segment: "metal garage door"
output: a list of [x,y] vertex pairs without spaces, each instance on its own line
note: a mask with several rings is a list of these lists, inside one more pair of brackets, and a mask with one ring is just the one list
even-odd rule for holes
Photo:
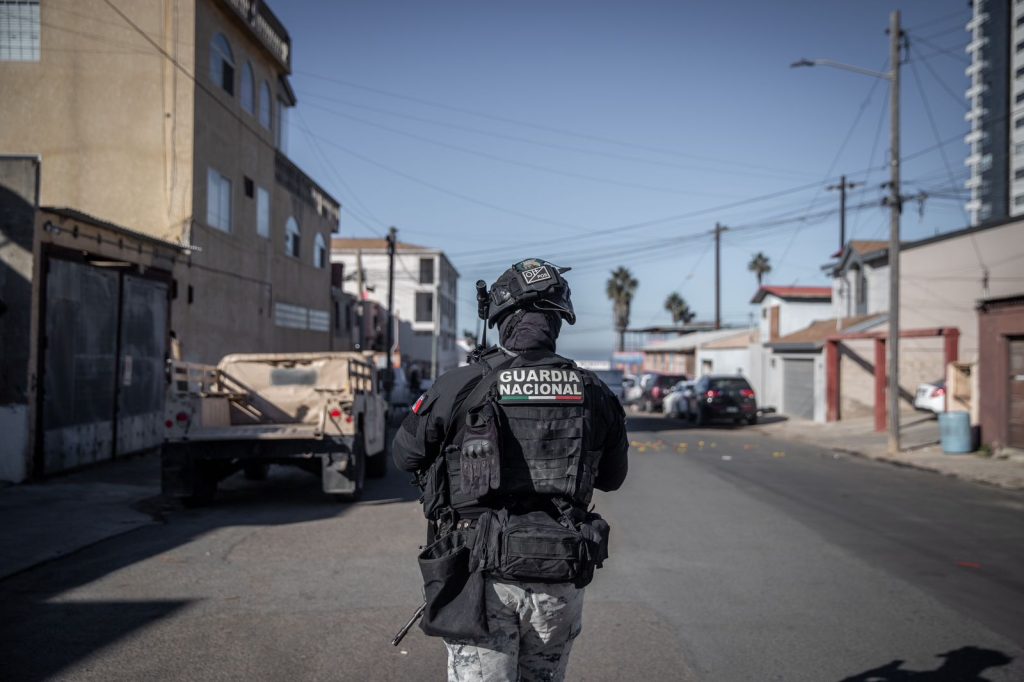
[[117,273],[69,261],[50,259],[46,280],[46,299],[42,426],[42,446],[43,466],[46,472],[54,472],[79,466],[110,457],[113,450],[114,393],[116,368],[118,295],[119,277]]
[[1024,338],[1011,338],[1009,342],[1009,381],[1008,392],[1009,404],[1008,437],[1007,444],[1012,447],[1024,448]]
[[814,359],[784,359],[784,373],[783,410],[788,416],[813,419],[814,413]]
[[118,410],[116,455],[130,453],[158,445],[163,439],[163,412],[165,389],[164,368],[167,336],[168,288],[166,283],[125,275],[122,286],[121,333],[117,398]]

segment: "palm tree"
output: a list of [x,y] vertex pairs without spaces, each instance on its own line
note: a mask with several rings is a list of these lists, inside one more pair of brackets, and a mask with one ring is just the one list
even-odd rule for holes
[[686,301],[676,292],[672,292],[666,299],[664,305],[665,309],[670,313],[673,323],[677,324],[681,322],[685,325],[692,321],[696,314],[690,309]]
[[758,288],[762,287],[762,282],[763,276],[772,270],[769,258],[762,252],[757,252],[748,264],[748,270],[754,272],[757,278]]
[[638,286],[638,282],[626,267],[620,266],[611,273],[606,285],[606,292],[613,305],[614,324],[619,336],[618,349],[621,353],[624,349],[624,333],[629,324],[631,302]]

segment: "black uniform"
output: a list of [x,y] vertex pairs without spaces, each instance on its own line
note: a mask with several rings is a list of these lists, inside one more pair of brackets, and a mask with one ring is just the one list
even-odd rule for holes
[[[489,370],[508,360],[510,356],[500,350],[491,350],[477,363],[455,369],[441,376],[430,389],[416,404],[413,412],[407,416],[394,440],[393,455],[396,465],[401,469],[411,472],[422,472],[440,455],[442,442],[459,443],[463,424],[454,417],[465,409],[464,402]],[[584,386],[585,395],[584,427],[590,448],[600,452],[592,486],[605,492],[618,489],[626,477],[628,444],[624,413],[619,402],[607,387],[590,372],[577,370],[588,378]],[[483,509],[505,506],[507,499],[463,499],[453,490],[453,507],[460,517],[474,518]],[[520,351],[526,360],[542,360],[555,354],[545,349]],[[542,504],[543,500],[520,499],[515,502],[526,507]]]

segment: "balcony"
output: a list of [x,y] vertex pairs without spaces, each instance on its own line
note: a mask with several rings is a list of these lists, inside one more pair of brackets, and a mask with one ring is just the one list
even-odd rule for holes
[[221,4],[227,7],[250,32],[278,63],[286,73],[291,73],[291,48],[290,37],[281,22],[266,5],[258,0],[220,0]]

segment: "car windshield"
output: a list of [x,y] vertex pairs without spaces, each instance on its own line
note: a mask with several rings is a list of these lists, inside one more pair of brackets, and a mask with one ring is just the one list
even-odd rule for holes
[[738,390],[751,389],[749,384],[744,378],[715,378],[710,380],[710,386],[716,389],[723,390]]

